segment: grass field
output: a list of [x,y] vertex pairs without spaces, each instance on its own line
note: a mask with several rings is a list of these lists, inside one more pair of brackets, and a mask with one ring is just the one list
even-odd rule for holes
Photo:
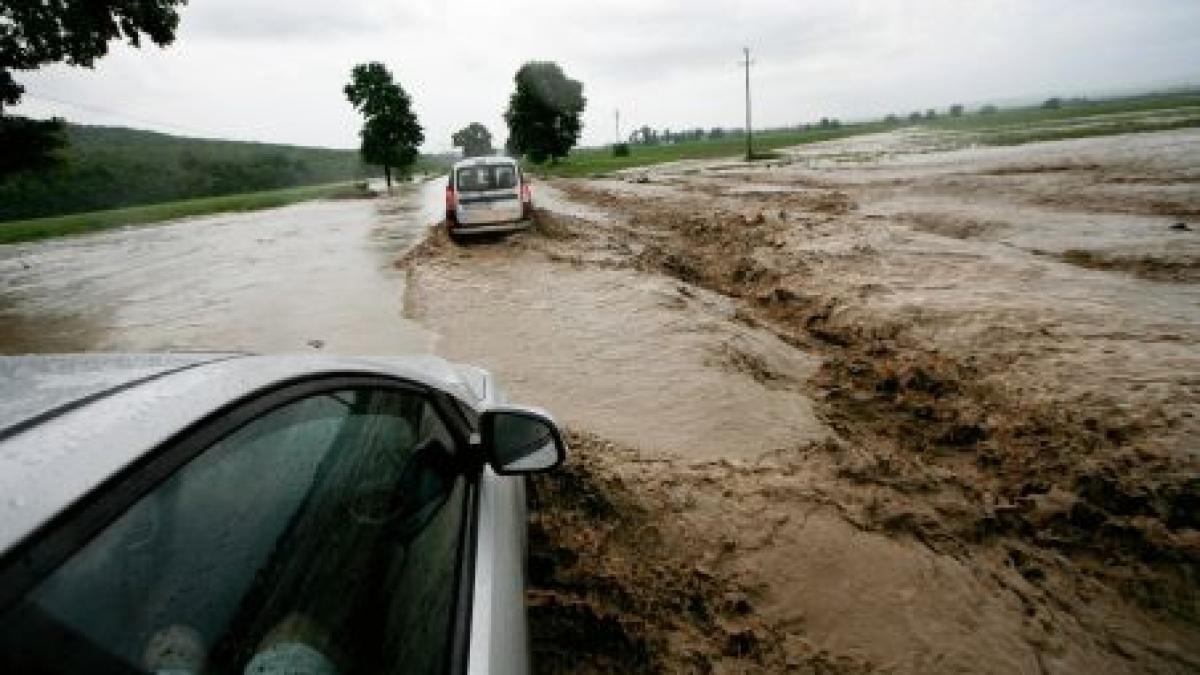
[[920,122],[926,127],[947,132],[958,142],[991,145],[1013,145],[1031,142],[1174,129],[1200,126],[1200,94],[1187,93],[1067,103],[1062,108],[1050,109],[1035,107],[1004,109],[990,115],[972,114],[955,117],[946,116]]
[[326,198],[355,198],[369,195],[365,183],[342,182],[336,183],[167,202],[156,204],[26,220],[0,222],[0,245],[96,231],[131,225],[147,224],[184,217],[231,211],[248,211],[276,207],[307,200]]

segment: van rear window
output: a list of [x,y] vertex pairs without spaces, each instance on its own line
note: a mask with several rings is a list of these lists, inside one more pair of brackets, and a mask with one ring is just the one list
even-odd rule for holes
[[516,167],[511,164],[491,164],[461,168],[457,170],[457,182],[458,190],[462,192],[473,192],[506,189],[514,189],[517,185]]

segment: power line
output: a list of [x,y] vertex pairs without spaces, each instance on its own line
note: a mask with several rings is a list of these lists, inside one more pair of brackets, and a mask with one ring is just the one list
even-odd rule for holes
[[150,119],[105,107],[69,101],[51,96],[26,92],[24,97],[50,103],[55,103],[72,107],[77,109],[100,113],[142,124],[160,127],[191,135],[198,135],[203,138],[221,138],[218,134],[178,125]]

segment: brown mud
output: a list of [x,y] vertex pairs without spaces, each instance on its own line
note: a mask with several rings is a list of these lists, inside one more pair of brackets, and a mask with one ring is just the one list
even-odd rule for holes
[[[1195,232],[1173,226],[1199,206],[1200,133],[1169,132],[963,152],[922,149],[910,139],[884,136],[809,146],[766,168],[733,163],[657,168],[633,181],[563,181],[543,190],[537,228],[526,235],[461,248],[437,232],[407,258],[411,312],[442,335],[438,351],[487,364],[509,383],[515,397],[548,404],[576,430],[569,466],[534,482],[531,619],[542,672],[947,672],[1194,672],[1200,669],[1200,420],[1200,293],[1193,273],[1170,265],[1196,252]],[[1135,255],[1139,266],[1095,263]],[[1124,188],[1136,183],[1142,195],[1131,201]]]

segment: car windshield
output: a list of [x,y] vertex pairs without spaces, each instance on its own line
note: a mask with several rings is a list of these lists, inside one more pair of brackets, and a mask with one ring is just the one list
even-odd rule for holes
[[516,187],[517,181],[515,165],[507,164],[487,164],[461,168],[457,170],[457,181],[459,192],[475,192],[506,189],[512,189]]

